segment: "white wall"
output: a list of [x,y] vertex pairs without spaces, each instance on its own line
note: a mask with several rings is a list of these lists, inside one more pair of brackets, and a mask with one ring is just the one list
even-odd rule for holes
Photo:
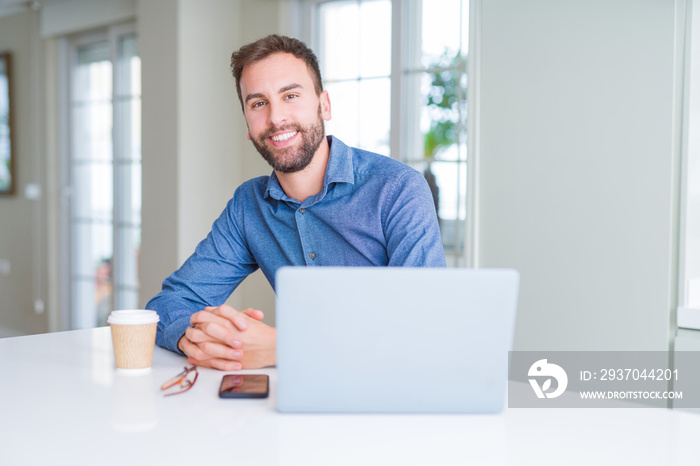
[[[279,30],[278,24],[284,3],[270,0],[251,2],[224,0],[189,1],[139,0],[139,43],[142,62],[143,96],[143,224],[141,305],[158,292],[162,281],[190,255],[199,241],[204,238],[239,184],[248,179],[271,171],[246,138],[246,129],[229,66],[231,53],[245,43]],[[255,307],[265,311],[267,322],[274,323],[274,293],[260,272],[246,280],[229,301],[236,308]]]
[[193,251],[196,244],[204,238],[243,178],[241,158],[235,148],[243,123],[237,104],[237,97],[229,69],[230,54],[240,41],[240,29],[231,26],[240,20],[239,2],[227,0],[210,0],[194,2],[183,0],[180,4],[178,23],[179,32],[178,79],[178,149],[180,157],[178,167],[179,193],[179,209],[178,230],[181,234],[178,246],[178,260],[183,262]]
[[37,185],[45,192],[44,178],[42,117],[44,109],[43,96],[42,44],[39,35],[39,14],[28,10],[11,16],[0,18],[0,51],[12,53],[12,100],[14,121],[12,139],[15,161],[15,194],[11,196],[0,196],[0,259],[7,261],[10,267],[9,274],[0,274],[0,335],[10,335],[47,332],[48,328],[47,313],[37,314],[34,309],[35,300],[46,301],[47,265],[45,251],[44,197],[35,200],[29,199],[24,195],[24,189],[29,184]]
[[675,305],[678,189],[678,109],[673,106],[679,84],[676,74],[676,2],[625,0],[490,0],[482,1],[480,156],[481,172],[480,265],[516,267],[521,273],[521,292],[514,348],[521,350],[607,350],[668,349]]
[[158,292],[163,279],[179,265],[178,247],[180,235],[179,228],[179,163],[181,156],[178,143],[179,123],[178,114],[179,110],[178,91],[180,80],[178,73],[179,50],[178,3],[167,0],[149,0],[138,2],[138,12],[139,52],[142,64],[142,236],[140,304],[144,305],[148,298]]

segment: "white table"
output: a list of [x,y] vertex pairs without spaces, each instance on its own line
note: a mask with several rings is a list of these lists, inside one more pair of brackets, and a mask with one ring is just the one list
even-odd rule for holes
[[700,415],[662,409],[507,409],[500,415],[284,415],[275,411],[276,370],[249,371],[271,375],[271,397],[263,400],[221,400],[216,394],[223,373],[202,368],[196,385],[187,393],[163,399],[158,387],[185,366],[184,358],[161,348],[155,350],[152,374],[140,377],[123,377],[115,371],[109,328],[104,328],[0,339],[0,465],[226,465],[455,465],[459,464],[508,465],[602,464],[667,465],[700,464]]

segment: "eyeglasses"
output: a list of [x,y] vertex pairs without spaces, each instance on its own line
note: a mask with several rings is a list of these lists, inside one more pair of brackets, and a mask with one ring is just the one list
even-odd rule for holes
[[196,366],[187,367],[180,373],[166,382],[161,386],[161,390],[167,390],[177,386],[177,391],[172,391],[169,393],[165,393],[164,396],[170,396],[183,393],[189,390],[193,386],[197,379],[198,373]]

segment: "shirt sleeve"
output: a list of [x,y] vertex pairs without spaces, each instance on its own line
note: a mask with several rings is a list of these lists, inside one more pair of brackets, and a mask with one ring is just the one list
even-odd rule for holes
[[414,170],[408,170],[396,177],[393,195],[390,196],[391,202],[387,207],[387,214],[385,222],[385,231],[387,242],[388,266],[426,267],[446,267],[445,258],[434,201],[427,182],[421,174]]
[[156,343],[160,346],[175,352],[181,353],[177,345],[190,323],[191,315],[207,306],[217,306],[223,304],[243,279],[256,270],[258,266],[247,245],[241,225],[242,219],[237,213],[235,194],[221,215],[214,223],[210,232],[205,239],[198,244],[194,252],[181,267],[164,280],[161,292],[149,301],[145,308],[157,311],[160,319],[156,336]]

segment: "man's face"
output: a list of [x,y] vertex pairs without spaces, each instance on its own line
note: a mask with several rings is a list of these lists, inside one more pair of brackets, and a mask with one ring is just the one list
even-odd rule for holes
[[305,63],[291,54],[277,53],[245,67],[240,80],[241,93],[243,100],[244,114],[248,128],[248,137],[256,148],[276,172],[292,173],[303,169],[310,163],[325,135],[323,120],[330,120],[330,103],[325,90],[320,96],[316,95],[313,79]]

